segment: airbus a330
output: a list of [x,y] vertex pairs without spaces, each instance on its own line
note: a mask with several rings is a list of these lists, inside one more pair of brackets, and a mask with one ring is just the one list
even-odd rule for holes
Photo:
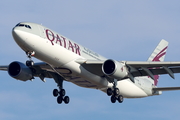
[[[70,102],[70,98],[66,94],[65,88],[63,88],[63,81],[71,82],[81,87],[96,89],[100,90],[106,93],[110,96],[110,100],[113,104],[117,101],[121,104],[125,98],[139,98],[156,95],[160,95],[162,91],[175,90],[180,90],[180,87],[168,87],[158,88],[157,86],[159,75],[164,74],[169,74],[170,77],[174,78],[174,73],[180,73],[180,62],[164,62],[165,55],[168,47],[168,42],[162,39],[148,59],[147,61],[119,61],[112,59],[108,59],[75,42],[56,32],[44,26],[35,23],[25,22],[21,22],[16,25],[12,30],[12,34],[15,41],[21,49],[25,52],[29,59],[25,63],[17,61],[12,62],[8,65],[4,65],[0,66],[0,70],[7,71],[12,78],[23,81],[32,80],[36,77],[39,77],[44,83],[46,78],[53,78],[57,84],[57,88],[53,90],[54,97],[57,97],[57,103],[61,104],[63,101],[66,105]],[[38,63],[34,63],[33,58],[34,57],[42,61]]]

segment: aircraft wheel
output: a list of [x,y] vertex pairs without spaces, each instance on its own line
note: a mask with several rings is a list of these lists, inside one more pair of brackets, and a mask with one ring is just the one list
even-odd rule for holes
[[107,95],[110,96],[111,96],[113,92],[111,88],[108,88],[107,91]]
[[116,98],[113,94],[111,97],[111,102],[114,103],[116,102]]
[[122,95],[119,95],[117,99],[119,103],[122,103],[124,98],[123,97]]
[[56,97],[57,97],[59,93],[57,89],[54,89],[53,92],[53,96]]
[[57,99],[57,103],[60,104],[61,104],[63,100],[62,96],[58,96]]
[[70,99],[68,96],[65,96],[64,99],[64,103],[67,104],[69,103]]
[[61,89],[60,92],[60,96],[65,96],[66,92],[65,93],[65,89]]
[[26,60],[26,66],[29,66],[30,67],[34,65],[34,62],[32,60],[28,60],[27,62]]
[[119,93],[120,93],[118,88],[115,88],[114,91],[114,95],[119,95]]

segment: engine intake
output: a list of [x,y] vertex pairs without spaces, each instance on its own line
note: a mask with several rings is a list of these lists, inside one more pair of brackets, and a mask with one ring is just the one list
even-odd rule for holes
[[126,67],[125,64],[120,62],[109,59],[105,61],[102,66],[102,70],[104,74],[110,77],[112,77],[119,80],[124,78],[128,76],[128,72]]
[[8,68],[8,72],[10,76],[16,79],[23,81],[31,80],[33,77],[32,70],[24,64],[20,62],[15,61],[15,62],[10,63]]

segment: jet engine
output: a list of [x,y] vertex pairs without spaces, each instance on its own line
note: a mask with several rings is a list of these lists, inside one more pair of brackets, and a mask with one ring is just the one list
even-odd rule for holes
[[24,64],[20,62],[15,61],[15,62],[10,63],[8,68],[8,72],[10,76],[16,79],[23,81],[31,80],[33,77],[32,71],[29,67]]
[[124,63],[123,62],[119,62],[114,60],[109,59],[105,61],[102,66],[102,70],[104,74],[110,77],[120,80],[128,76],[128,72],[126,67]]

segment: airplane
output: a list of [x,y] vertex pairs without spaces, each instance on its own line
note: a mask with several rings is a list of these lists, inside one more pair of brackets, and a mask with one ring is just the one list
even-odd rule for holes
[[[35,77],[39,77],[44,83],[46,81],[45,78],[52,78],[57,84],[57,88],[53,90],[53,96],[57,98],[57,103],[60,104],[63,102],[67,105],[70,101],[70,97],[66,95],[66,92],[63,86],[63,81],[71,82],[81,87],[96,89],[100,90],[105,93],[110,97],[110,101],[114,104],[117,100],[121,104],[124,100],[124,98],[140,98],[157,95],[161,95],[163,91],[180,90],[180,87],[157,87],[159,76],[163,74],[167,74],[174,79],[174,73],[180,73],[180,62],[164,62],[164,60],[168,46],[168,42],[162,39],[158,45],[150,56],[147,61],[120,61],[112,59],[108,59],[89,49],[48,28],[39,24],[34,23],[30,22],[19,22],[12,30],[12,35],[15,41],[21,49],[25,52],[28,57],[28,59],[25,63],[17,61],[12,62],[8,65],[1,65],[0,70],[7,71],[11,77],[21,81],[26,81],[35,79]],[[34,63],[33,58],[34,57],[42,61],[40,62]]]

